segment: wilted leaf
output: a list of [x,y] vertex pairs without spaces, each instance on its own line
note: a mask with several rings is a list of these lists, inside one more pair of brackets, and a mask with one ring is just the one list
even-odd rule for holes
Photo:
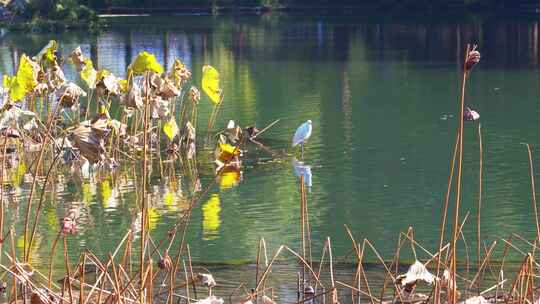
[[217,104],[220,103],[222,91],[220,87],[220,79],[219,72],[213,67],[209,65],[204,65],[202,71],[203,71],[202,84],[202,90],[206,93],[213,103]]
[[402,285],[413,283],[419,280],[425,281],[426,283],[431,284],[434,282],[435,276],[432,275],[421,262],[417,261],[415,261],[415,263],[410,266],[405,276],[401,281]]
[[144,52],[139,53],[135,59],[128,68],[134,75],[140,75],[147,71],[152,71],[160,74],[164,71],[162,66],[157,62],[156,56],[145,51]]
[[178,126],[174,118],[171,118],[170,120],[163,125],[163,131],[168,138],[172,141],[177,134],[178,134],[179,130]]
[[57,42],[54,40],[50,40],[48,44],[34,57],[34,60],[39,61],[46,66],[49,66],[57,64],[56,63],[57,58],[55,54],[57,50]]
[[197,276],[198,278],[204,286],[209,287],[215,287],[216,285],[216,283],[212,275],[211,274],[207,274],[199,273]]
[[217,298],[214,296],[208,296],[210,297],[203,299],[199,300],[194,304],[223,304],[224,302],[225,301],[221,298]]

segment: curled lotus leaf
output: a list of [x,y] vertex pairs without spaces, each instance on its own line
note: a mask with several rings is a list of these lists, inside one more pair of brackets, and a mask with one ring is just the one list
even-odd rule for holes
[[168,78],[172,81],[176,88],[181,88],[187,81],[191,76],[191,72],[180,59],[175,59],[171,70],[168,75]]
[[53,65],[46,74],[48,87],[51,91],[59,89],[62,86],[67,83],[67,81],[64,74],[62,70],[59,65]]
[[20,109],[20,108],[15,106],[11,106],[8,110],[5,111],[0,114],[0,129],[5,129],[11,127],[15,127],[18,129],[24,128],[24,126],[35,122],[36,116],[35,112]]
[[46,46],[42,48],[38,54],[35,55],[33,59],[41,63],[45,66],[50,66],[57,65],[57,56],[56,56],[58,44],[55,40],[50,40]]
[[85,59],[81,49],[79,45],[77,48],[76,48],[70,53],[69,58],[70,61],[75,67],[78,72],[81,72],[83,68],[86,64],[85,63],[86,59]]
[[152,118],[155,119],[163,119],[169,116],[170,111],[169,108],[169,101],[165,100],[159,96],[155,96],[155,97],[150,98],[150,101],[152,109]]
[[143,108],[144,104],[140,87],[135,83],[133,83],[128,93],[123,96],[122,99],[126,106],[132,108],[137,109],[139,110]]
[[104,141],[90,125],[86,124],[81,124],[71,132],[71,136],[70,138],[74,145],[80,152],[82,156],[88,160],[91,164],[97,163],[105,159],[105,146]]
[[144,51],[139,53],[132,63],[129,65],[128,70],[135,75],[140,75],[145,72],[152,71],[160,74],[164,71],[162,66],[158,62],[156,58],[153,54]]
[[209,65],[205,65],[202,69],[203,74],[202,81],[202,88],[203,90],[214,104],[219,104],[221,101],[222,91],[220,87],[220,76],[218,71],[213,67]]
[[97,71],[94,69],[92,61],[88,59],[84,61],[84,64],[80,72],[80,76],[90,89],[94,89],[96,86],[97,75]]
[[66,84],[59,89],[57,95],[58,99],[60,103],[63,107],[70,107],[78,103],[80,97],[86,97],[87,95],[85,91],[81,88],[75,84],[70,82],[70,83]]
[[160,97],[161,96],[165,99],[170,99],[179,96],[181,92],[180,91],[177,87],[175,87],[173,82],[166,78],[165,78],[161,85],[159,93]]

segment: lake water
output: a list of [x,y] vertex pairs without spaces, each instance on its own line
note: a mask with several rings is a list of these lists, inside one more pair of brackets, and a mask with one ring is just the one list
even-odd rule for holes
[[[209,63],[220,70],[225,97],[216,128],[223,128],[231,118],[242,126],[255,124],[260,128],[277,119],[278,123],[260,138],[261,142],[284,156],[274,158],[254,146],[248,146],[240,181],[236,184],[223,180],[213,187],[194,211],[188,235],[192,255],[197,263],[248,264],[255,260],[259,239],[263,236],[272,252],[282,243],[299,249],[299,180],[294,174],[291,139],[296,128],[307,119],[313,120],[313,133],[304,153],[305,162],[312,169],[312,186],[308,195],[314,250],[319,252],[327,236],[331,237],[336,257],[344,254],[352,247],[343,226],[348,224],[357,239],[369,238],[385,258],[391,258],[399,232],[413,225],[417,240],[433,250],[438,239],[439,224],[457,123],[460,71],[459,66],[466,43],[478,43],[483,58],[470,76],[467,91],[467,105],[480,112],[484,144],[484,188],[482,232],[488,241],[516,232],[531,239],[535,234],[527,156],[524,141],[540,148],[540,87],[538,21],[524,18],[515,20],[415,21],[375,21],[350,18],[285,16],[261,17],[172,16],[166,17],[137,17],[108,19],[109,27],[97,35],[74,31],[56,35],[7,33],[0,41],[0,74],[13,73],[13,62],[23,53],[34,54],[51,39],[57,39],[64,56],[79,45],[97,66],[124,78],[127,66],[138,53],[145,50],[154,54],[169,68],[178,57],[193,70],[193,85],[200,86],[201,67]],[[77,235],[69,239],[70,252],[74,258],[86,247],[103,256],[115,246],[132,224],[132,210],[135,206],[134,181],[128,175],[95,181],[74,182],[68,172],[59,174],[38,229],[38,240],[33,256],[34,264],[47,265],[51,246],[58,230],[58,220],[68,208],[77,204],[85,213]],[[172,188],[170,182],[155,173],[152,190],[154,199],[150,227],[156,239],[163,237],[187,205],[187,187]],[[466,123],[465,134],[463,215],[471,211],[465,230],[466,237],[473,240],[478,186],[478,122]],[[9,219],[21,235],[24,207],[31,183],[28,176],[14,181],[9,203]],[[209,158],[199,157],[202,185],[206,185],[213,175]],[[207,98],[202,98],[199,128],[203,130],[212,107]],[[66,76],[77,80],[74,69],[66,65]]]

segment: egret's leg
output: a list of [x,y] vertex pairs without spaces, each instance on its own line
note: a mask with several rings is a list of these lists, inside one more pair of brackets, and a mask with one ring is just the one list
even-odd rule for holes
[[301,143],[301,156],[302,162],[304,160],[303,156],[304,152],[304,143]]

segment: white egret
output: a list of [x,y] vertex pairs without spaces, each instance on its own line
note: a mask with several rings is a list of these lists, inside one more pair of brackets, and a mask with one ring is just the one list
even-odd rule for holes
[[301,146],[301,157],[303,160],[304,145],[310,137],[312,132],[312,122],[311,120],[307,120],[307,121],[299,126],[296,131],[293,138],[292,143],[292,147],[296,147],[299,143]]

